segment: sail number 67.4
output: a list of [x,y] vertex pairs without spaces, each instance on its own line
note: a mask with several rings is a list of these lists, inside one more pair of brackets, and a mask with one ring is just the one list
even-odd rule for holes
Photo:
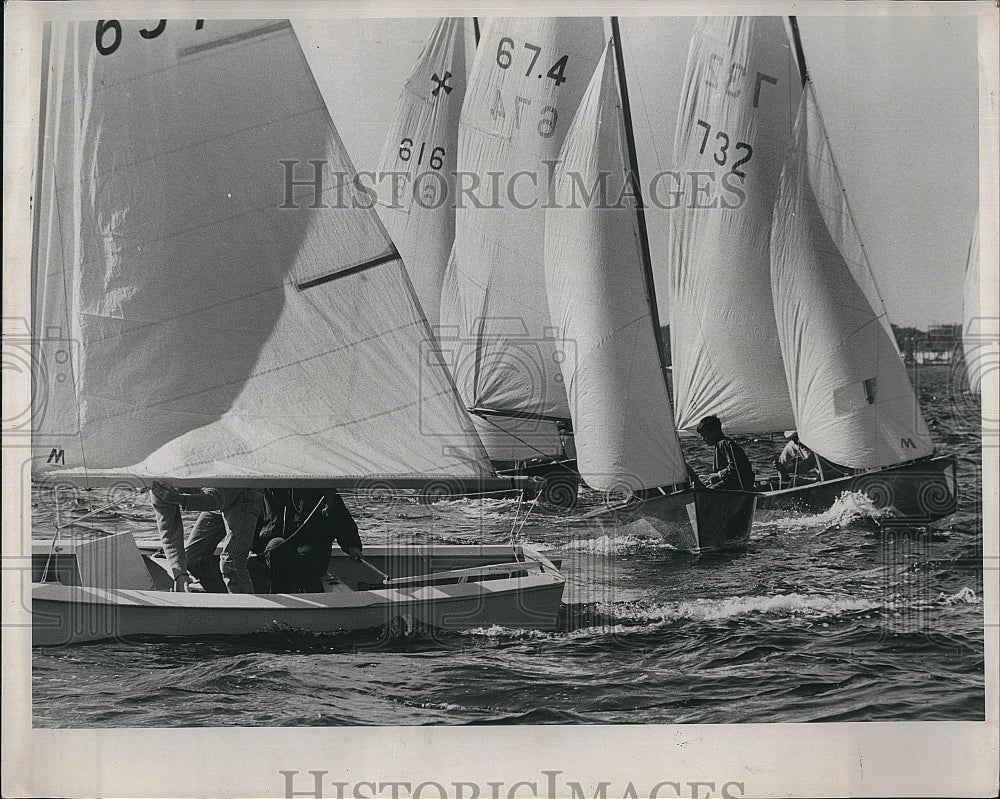
[[[509,69],[512,65],[514,59],[515,43],[510,37],[502,37],[499,42],[496,57],[496,63],[502,69]],[[561,55],[550,67],[545,74],[545,77],[552,79],[558,87],[567,80],[564,73],[568,62],[568,55]],[[522,47],[530,54],[530,60],[525,71],[525,76],[531,75],[542,49],[536,45],[525,42]],[[542,73],[538,72],[538,77],[542,78]]]

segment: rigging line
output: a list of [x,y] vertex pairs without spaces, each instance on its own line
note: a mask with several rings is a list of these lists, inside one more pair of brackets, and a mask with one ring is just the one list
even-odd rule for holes
[[617,16],[611,16],[612,36],[612,47],[614,51],[620,101],[621,105],[621,124],[623,128],[626,148],[628,175],[635,197],[635,217],[637,225],[640,254],[647,297],[647,303],[657,354],[660,377],[669,395],[663,370],[666,359],[657,301],[645,215],[645,203],[641,190],[641,184],[632,123],[628,86],[626,77],[621,33]]
[[54,484],[53,489],[55,501],[55,516],[56,524],[55,531],[41,576],[40,582],[43,583],[47,582],[50,565],[55,555],[56,545],[59,540],[61,526],[61,506],[59,496],[59,486]]
[[55,531],[40,579],[42,583],[46,582],[55,556],[56,546],[60,539],[61,530],[73,526],[81,521],[121,503],[127,497],[134,494],[146,492],[146,488],[134,488],[120,496],[111,502],[90,511],[82,516],[64,524],[60,521],[62,517],[60,497],[60,488],[57,484],[52,487],[55,499],[55,514],[56,518]]
[[[863,241],[850,204],[846,195],[846,191],[827,131],[827,127],[821,110],[811,78],[807,78],[805,90],[809,95],[805,98],[807,109],[810,104],[817,116],[832,168],[838,184],[854,237],[859,245],[865,270],[868,274],[881,307],[880,317],[885,317],[889,321],[884,299],[874,272],[868,259],[867,250]],[[898,347],[893,336],[893,343],[898,352]]]
[[517,521],[522,504],[524,493],[522,489],[518,494],[517,503],[515,509],[514,520],[513,520],[510,532],[511,548],[516,550],[516,531]]
[[536,495],[527,510],[525,516],[517,530],[516,536],[519,537],[521,532],[526,524],[527,520],[538,503],[539,497],[541,495]]
[[[65,524],[61,525],[57,523],[56,527],[57,531],[64,528],[71,527],[80,522],[98,513],[102,512],[119,504],[127,497],[133,494],[143,493],[147,490],[145,486],[141,488],[134,488],[128,491],[123,495],[110,502],[87,513]],[[58,507],[58,498],[57,500],[57,509]]]
[[551,457],[550,454],[543,451],[534,445],[529,443],[512,432],[505,429],[496,423],[488,416],[479,416],[479,418],[494,426],[498,430],[514,439],[528,448],[536,452],[543,457]]
[[[657,141],[651,121],[648,108],[642,88],[641,80],[633,79],[633,85],[638,91],[639,103],[642,108],[645,122],[650,134],[650,141],[653,147],[656,163],[658,168],[663,168],[663,161],[658,150]],[[634,65],[637,60],[633,49],[623,41],[622,46],[629,51],[630,59]]]

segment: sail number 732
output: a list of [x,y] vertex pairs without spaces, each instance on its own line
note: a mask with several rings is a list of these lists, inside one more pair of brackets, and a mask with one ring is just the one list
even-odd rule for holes
[[[499,40],[496,56],[496,64],[502,69],[509,69],[513,64],[515,49],[515,43],[510,37],[504,37]],[[553,80],[557,88],[567,80],[564,73],[568,62],[568,55],[562,55],[548,69],[544,76]],[[536,45],[525,42],[522,47],[530,54],[530,60],[525,70],[524,76],[531,75],[534,69],[542,48]],[[536,74],[539,79],[543,77],[540,71]]]
[[[731,156],[736,157],[742,155],[730,165],[730,172],[745,180],[746,174],[738,168],[750,161],[753,154],[752,146],[744,142],[738,142],[732,145],[732,154],[730,150],[731,141],[728,134],[723,131],[716,131],[713,141],[713,160],[720,166],[725,166],[730,160]],[[705,130],[699,150],[699,154],[705,154],[709,141],[709,137],[712,132],[712,125],[698,118],[697,125]]]

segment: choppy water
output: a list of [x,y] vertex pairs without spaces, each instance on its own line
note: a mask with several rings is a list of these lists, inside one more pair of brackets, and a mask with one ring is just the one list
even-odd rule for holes
[[[646,723],[984,719],[980,421],[978,398],[950,396],[947,368],[935,367],[916,374],[922,407],[940,450],[958,455],[961,493],[958,513],[928,527],[883,532],[864,517],[865,497],[847,496],[818,516],[763,514],[756,521],[747,553],[692,557],[618,527],[595,531],[566,514],[536,507],[520,532],[520,539],[562,559],[567,585],[560,631],[546,632],[496,628],[433,636],[422,632],[389,642],[372,635],[309,636],[282,632],[245,639],[93,644],[33,651],[33,720],[40,727],[473,724],[496,723]],[[389,541],[461,543],[506,541],[525,508],[508,499],[444,501],[427,507],[408,497],[382,501],[347,497],[369,544]],[[155,540],[150,512],[141,502],[127,502],[90,520],[94,532],[129,529],[141,540]],[[52,511],[39,503],[33,523],[36,538],[51,538]],[[772,459],[780,443],[760,440],[746,447],[758,463]],[[685,445],[697,469],[708,453],[693,441]]]

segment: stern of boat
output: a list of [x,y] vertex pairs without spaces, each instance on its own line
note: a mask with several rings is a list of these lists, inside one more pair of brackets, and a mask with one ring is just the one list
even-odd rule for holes
[[729,491],[706,489],[687,489],[679,491],[635,499],[602,512],[597,517],[612,517],[629,531],[638,534],[655,534],[676,550],[695,552],[741,549],[748,544],[755,507],[756,496],[749,492]]

